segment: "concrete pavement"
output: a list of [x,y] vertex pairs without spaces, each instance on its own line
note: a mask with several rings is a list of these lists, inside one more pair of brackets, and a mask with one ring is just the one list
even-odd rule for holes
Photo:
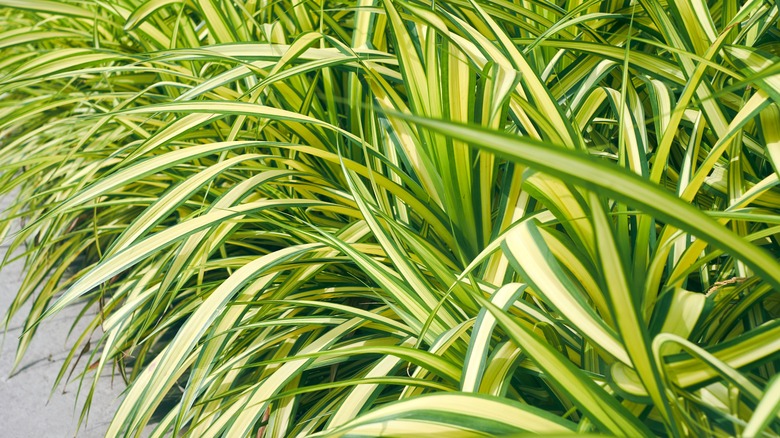
[[[23,317],[31,306],[27,305],[13,321],[4,337],[0,354],[0,438],[47,438],[72,437],[89,438],[102,437],[120,401],[119,396],[126,385],[118,375],[112,380],[109,374],[100,377],[103,381],[96,390],[87,422],[77,431],[78,418],[83,405],[84,393],[77,401],[78,380],[59,387],[49,399],[53,383],[69,351],[67,335],[81,307],[75,306],[66,309],[41,325],[15,375],[10,376],[15,354],[17,339],[22,329]],[[0,271],[0,316],[5,314],[21,283],[23,262],[17,260]],[[75,341],[85,325],[84,321],[73,328],[71,342]],[[4,210],[9,199],[0,199],[0,211]],[[6,253],[8,241],[0,245],[0,254]],[[75,373],[83,370],[83,363],[79,363]]]

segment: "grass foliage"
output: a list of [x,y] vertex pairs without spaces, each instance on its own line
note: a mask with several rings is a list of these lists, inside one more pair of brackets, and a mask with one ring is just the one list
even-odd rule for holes
[[4,322],[32,302],[16,358],[20,360],[39,322],[71,304],[100,309],[77,335],[58,381],[76,366],[82,392],[92,393],[102,373],[112,369],[130,383],[107,436],[135,436],[152,423],[156,433],[198,437],[507,436],[525,433],[696,436],[776,436],[779,432],[780,275],[780,38],[778,2],[767,0],[356,0],[0,0],[0,170],[0,192],[17,196],[2,225],[6,235],[12,218],[25,222],[11,243],[26,263],[26,278]]

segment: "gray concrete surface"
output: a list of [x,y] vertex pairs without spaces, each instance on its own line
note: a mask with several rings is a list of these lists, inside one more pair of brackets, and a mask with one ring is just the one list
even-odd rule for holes
[[[50,397],[53,384],[69,350],[68,333],[81,307],[76,306],[68,308],[46,321],[41,326],[15,375],[10,375],[14,359],[17,340],[22,328],[23,316],[27,313],[28,305],[13,321],[4,337],[0,354],[0,438],[81,437],[85,438],[102,437],[119,403],[124,384],[119,375],[112,381],[109,374],[100,377],[103,381],[95,393],[87,422],[77,430],[78,418],[83,405],[84,393],[77,401],[78,380],[60,386]],[[0,316],[5,314],[21,283],[23,262],[17,261],[0,271]],[[78,337],[84,324],[79,324],[74,329],[72,342]],[[8,241],[0,245],[0,254],[6,253]],[[8,199],[0,199],[0,211],[4,210]],[[76,372],[83,369],[81,362]]]

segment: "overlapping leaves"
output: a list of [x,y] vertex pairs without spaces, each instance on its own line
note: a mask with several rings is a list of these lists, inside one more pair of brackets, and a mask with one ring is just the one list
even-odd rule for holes
[[777,433],[778,273],[778,135],[777,4],[772,2],[630,1],[413,1],[297,2],[126,0],[94,2],[0,0],[2,172],[0,190],[19,199],[5,214],[26,222],[11,245],[27,262],[27,275],[6,322],[29,300],[33,303],[18,350],[20,359],[39,321],[73,303],[100,308],[76,342],[58,380],[62,380],[87,342],[94,347],[82,364],[82,390],[91,392],[105,368],[114,367],[131,385],[108,431],[109,436],[135,435],[152,423],[156,435],[223,436],[419,436],[424,433],[457,436],[588,433],[624,435],[772,435]]

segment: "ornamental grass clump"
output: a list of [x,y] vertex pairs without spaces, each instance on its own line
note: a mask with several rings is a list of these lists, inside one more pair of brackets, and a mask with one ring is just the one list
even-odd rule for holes
[[20,218],[26,225],[8,238],[26,262],[26,276],[5,322],[31,301],[16,359],[20,361],[39,322],[72,304],[98,310],[75,340],[57,383],[76,365],[80,391],[88,393],[83,419],[100,375],[112,369],[129,385],[106,436],[135,436],[152,423],[155,436],[230,437],[507,436],[525,433],[639,436],[778,436],[779,380],[775,378],[780,348],[780,187],[780,36],[778,3],[764,0],[561,0],[367,0],[347,1],[181,0],[0,0],[0,193],[16,193],[1,230]]

